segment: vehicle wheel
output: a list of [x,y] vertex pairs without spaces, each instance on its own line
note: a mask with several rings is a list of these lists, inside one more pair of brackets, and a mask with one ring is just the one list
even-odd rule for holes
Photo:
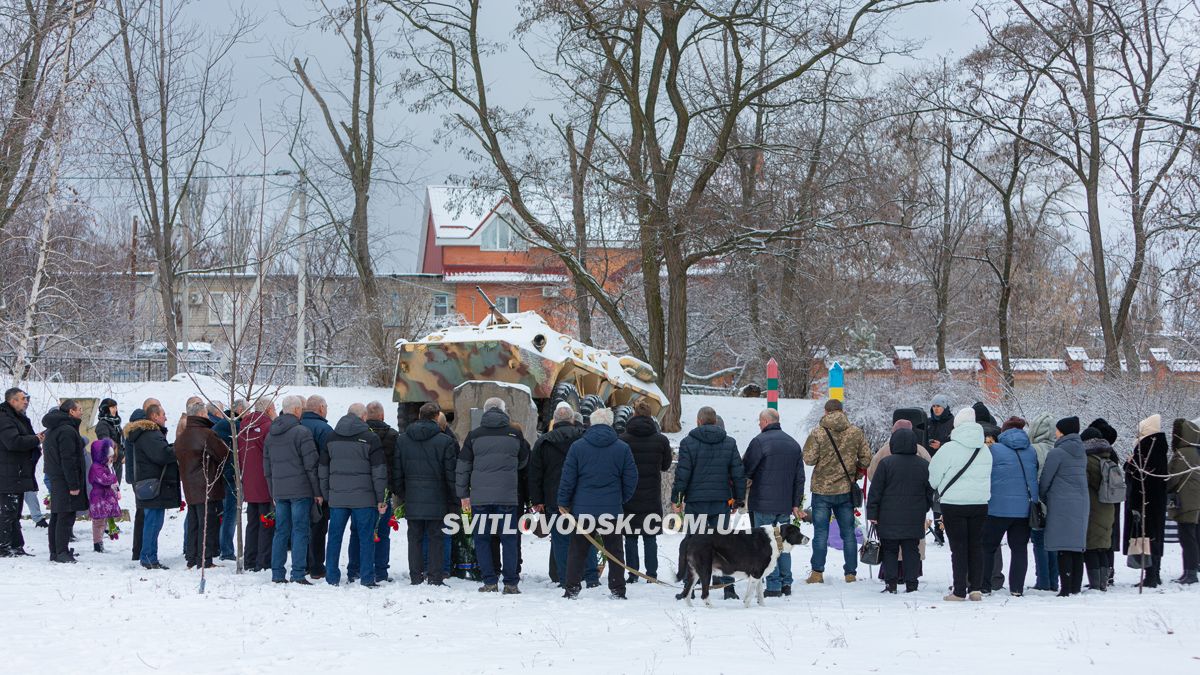
[[614,419],[613,426],[615,431],[619,434],[625,433],[629,419],[633,416],[634,412],[632,407],[627,405],[623,405],[614,408]]
[[584,397],[580,402],[578,410],[584,418],[585,425],[590,425],[590,417],[591,413],[606,406],[604,400],[597,395],[592,394]]
[[554,386],[551,393],[549,411],[551,414],[557,406],[559,402],[565,402],[569,404],[573,410],[579,410],[580,402],[580,397],[577,389],[572,383],[564,382]]

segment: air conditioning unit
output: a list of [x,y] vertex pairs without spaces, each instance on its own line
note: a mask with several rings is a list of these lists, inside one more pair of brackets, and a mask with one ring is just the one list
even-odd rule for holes
[[561,296],[561,288],[554,286],[542,286],[542,297],[547,298],[557,298]]
[[189,305],[194,306],[198,306],[204,304],[204,298],[202,293],[198,292],[189,293],[188,299]]

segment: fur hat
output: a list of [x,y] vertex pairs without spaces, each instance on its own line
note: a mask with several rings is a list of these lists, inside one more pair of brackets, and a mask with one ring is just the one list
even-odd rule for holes
[[982,425],[985,437],[985,438],[989,437],[993,439],[997,439],[1001,433],[1000,427],[990,423],[984,422]]
[[1109,424],[1104,418],[1098,418],[1090,423],[1088,428],[1095,428],[1110,445],[1115,445],[1118,435],[1116,429]]
[[965,407],[954,415],[954,427],[960,427],[962,424],[976,422],[976,414],[974,409],[970,407]]
[[1075,416],[1060,419],[1056,424],[1056,429],[1064,435],[1077,434],[1080,432],[1080,422],[1079,418]]
[[913,428],[911,421],[905,419],[901,419],[895,421],[891,429],[892,433],[896,432],[898,430],[903,429],[912,430]]
[[1103,439],[1102,433],[1095,427],[1090,426],[1081,432],[1081,439],[1085,441],[1096,439]]
[[975,412],[976,421],[982,424],[990,424],[994,426],[998,424],[997,422],[985,404],[977,401],[972,406]]

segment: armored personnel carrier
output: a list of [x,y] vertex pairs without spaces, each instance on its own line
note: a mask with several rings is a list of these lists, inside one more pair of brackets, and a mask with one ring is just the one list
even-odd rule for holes
[[[393,396],[398,405],[398,420],[402,426],[415,419],[420,405],[435,400],[444,411],[467,415],[471,407],[480,407],[484,401],[455,400],[455,391],[466,382],[485,382],[504,387],[527,390],[537,413],[538,429],[545,429],[558,402],[565,401],[587,418],[593,410],[603,407],[614,408],[614,426],[622,432],[636,401],[645,400],[657,418],[669,402],[656,382],[656,374],[648,364],[630,356],[620,356],[587,345],[553,329],[535,312],[504,314],[495,309],[480,325],[456,326],[439,330],[415,341],[397,341],[398,356]],[[474,386],[471,391],[487,391]]]

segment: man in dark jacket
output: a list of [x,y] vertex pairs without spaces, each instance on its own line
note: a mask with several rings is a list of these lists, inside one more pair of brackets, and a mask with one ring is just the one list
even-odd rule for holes
[[[327,454],[327,440],[333,433],[333,428],[327,423],[328,407],[324,398],[315,394],[307,398],[304,405],[304,412],[299,422],[310,431],[320,457]],[[326,572],[325,560],[326,552],[326,541],[330,517],[329,507],[327,503],[317,503],[320,516],[311,526],[308,560],[308,573],[314,579],[322,579]]]
[[[150,403],[140,411],[142,416],[128,424],[124,431],[136,475],[132,477],[135,486],[141,480],[157,480],[156,493],[152,496],[137,498],[136,504],[143,520],[139,538],[135,531],[135,548],[141,565],[145,569],[168,569],[158,561],[158,538],[164,523],[166,509],[178,508],[182,500],[179,468],[173,446],[166,441],[166,412],[159,403]],[[131,418],[138,417],[138,410]]]
[[[643,542],[645,553],[645,574],[657,579],[658,561],[657,534],[647,534],[644,530],[647,518],[653,515],[660,519],[663,514],[662,485],[663,473],[669,470],[673,459],[673,452],[666,436],[661,433],[648,404],[640,399],[634,406],[634,416],[630,418],[620,439],[630,446],[639,475],[638,484],[633,497],[624,506],[624,512],[634,516],[629,534],[625,535],[625,562],[631,569],[638,569],[640,565],[638,546],[639,538]],[[631,572],[626,580],[634,584],[639,578]]]
[[36,464],[41,456],[41,444],[44,434],[35,434],[26,412],[29,400],[28,395],[19,388],[10,388],[5,393],[5,400],[0,406],[0,557],[30,555],[24,551],[20,525],[22,499],[25,492],[38,490],[35,475]]
[[[927,450],[932,458],[943,443],[949,443],[954,424],[954,416],[950,408],[950,397],[944,394],[939,394],[934,396],[931,402],[930,413],[927,423]],[[935,543],[940,546],[944,546],[945,542],[944,529],[941,522],[941,516],[940,512],[934,512],[935,525],[934,530]]]
[[[532,447],[529,475],[529,485],[530,499],[536,512],[544,514],[549,519],[551,547],[550,565],[553,572],[552,578],[562,586],[565,582],[570,534],[560,531],[554,526],[559,517],[557,495],[564,463],[572,444],[584,435],[585,428],[574,423],[574,410],[564,401],[558,405],[553,414],[551,429],[541,436]],[[598,559],[594,548],[592,548],[584,571],[584,580],[588,587],[599,586],[597,566]]]
[[[223,516],[221,520],[219,536],[220,559],[230,561],[236,561],[236,551],[234,539],[236,534],[237,518],[232,517],[237,510],[236,473],[233,460],[224,463],[223,476],[225,487],[222,509]],[[208,414],[213,423],[213,431],[228,448],[233,449],[233,432],[235,423],[240,430],[241,421],[250,406],[245,399],[237,399],[230,410],[222,411],[215,405],[210,404]]]
[[518,473],[528,465],[530,448],[522,433],[510,423],[503,400],[489,397],[485,403],[480,426],[468,434],[457,461],[456,489],[463,509],[477,516],[496,516],[488,519],[489,527],[478,528],[473,534],[476,555],[483,577],[480,592],[497,592],[499,578],[492,552],[490,538],[497,533],[501,541],[504,594],[519,594],[517,518],[519,514]]
[[[731,510],[735,512],[744,505],[745,489],[744,466],[735,442],[718,423],[718,415],[712,407],[704,406],[697,413],[697,426],[681,441],[671,499],[675,511],[699,517],[698,526],[707,531],[729,527],[723,523],[730,518]],[[737,599],[731,577],[715,577],[714,584],[726,584],[723,595],[727,599]]]
[[196,401],[187,408],[187,421],[183,432],[177,435],[175,448],[185,498],[191,517],[186,520],[189,529],[188,546],[185,555],[189,570],[202,564],[207,568],[213,566],[213,560],[220,552],[219,536],[221,516],[225,494],[224,467],[230,455],[229,449],[213,430],[214,423],[206,414],[206,405],[201,401]]
[[360,584],[372,588],[379,586],[375,580],[375,553],[374,532],[377,522],[386,513],[387,461],[379,438],[366,423],[366,406],[356,402],[339,421],[327,441],[327,452],[321,455],[319,470],[321,493],[330,508],[330,525],[326,555],[327,565],[326,582],[335,586],[340,584],[339,558],[346,525],[350,522],[359,535],[360,559]]
[[[437,421],[440,410],[436,403],[429,402],[421,406],[417,420],[410,423],[396,444],[393,490],[399,502],[404,503],[404,514],[407,521],[408,558],[411,584],[416,585],[426,581],[431,585],[443,585],[445,538],[442,523],[449,510],[455,491],[457,447],[452,438],[442,433]],[[428,538],[428,566],[422,548],[422,541]]]
[[[399,434],[385,422],[385,413],[382,403],[373,401],[366,405],[366,424],[379,437],[387,463],[387,486],[394,493],[394,466],[396,447]],[[375,582],[390,582],[390,525],[393,500],[390,495],[384,503],[390,514],[377,520],[375,531]],[[350,542],[348,550],[347,579],[352,582],[358,579],[360,566],[359,552],[360,548],[357,530],[351,528]]]
[[[899,556],[903,554],[906,592],[916,592],[922,571],[919,544],[925,533],[926,513],[932,502],[932,489],[929,483],[929,462],[917,455],[917,438],[912,430],[903,428],[894,432],[889,443],[890,455],[879,463],[869,490],[866,506],[867,519],[876,526],[882,549],[882,564],[887,593],[897,593]],[[843,545],[854,545],[848,541]]]
[[599,519],[606,516],[614,518],[622,513],[623,505],[633,497],[638,481],[638,472],[631,450],[612,427],[613,415],[611,409],[602,408],[591,413],[591,425],[581,438],[572,445],[564,464],[557,497],[560,513],[573,515],[577,519],[575,532],[571,535],[564,598],[576,598],[579,593],[587,551],[592,545],[583,533],[600,534],[605,548],[616,561],[608,565],[609,590],[613,598],[626,598],[626,584],[623,569],[622,535],[614,530],[597,530],[594,525],[590,527],[579,521],[588,517]]
[[312,585],[305,577],[308,557],[311,514],[314,501],[322,502],[318,473],[319,454],[311,432],[300,421],[304,400],[295,394],[284,397],[280,406],[282,413],[273,421],[264,446],[264,472],[275,505],[276,523],[272,546],[272,582],[286,584],[285,567],[290,544],[292,555],[291,582],[305,585]]
[[[802,513],[805,479],[802,448],[796,440],[781,429],[779,411],[768,408],[759,413],[759,424],[761,433],[749,443],[743,461],[747,481],[750,485],[748,503],[754,527],[789,523],[794,513],[797,518]],[[776,566],[766,580],[765,597],[777,597],[790,594],[792,582],[791,559],[790,553],[781,553]]]
[[77,561],[69,547],[73,528],[78,512],[88,510],[88,500],[86,488],[87,474],[83,453],[86,442],[79,432],[82,414],[81,406],[74,399],[66,399],[59,407],[48,412],[42,419],[45,435],[43,447],[45,460],[45,473],[50,492],[51,514],[49,532],[50,560],[60,563],[73,563]]

